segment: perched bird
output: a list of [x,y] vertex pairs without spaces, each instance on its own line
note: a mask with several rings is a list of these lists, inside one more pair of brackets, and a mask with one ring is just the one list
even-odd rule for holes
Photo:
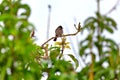
[[56,30],[55,31],[55,36],[54,41],[58,40],[57,39],[57,37],[61,37],[63,33],[63,29],[62,26],[58,26]]
[[35,31],[33,30],[30,36],[33,37],[35,37]]

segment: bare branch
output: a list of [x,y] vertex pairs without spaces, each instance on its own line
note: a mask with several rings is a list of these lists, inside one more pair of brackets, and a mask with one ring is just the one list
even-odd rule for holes
[[66,34],[61,37],[73,36],[77,35],[79,32],[78,30],[77,32],[70,34]]
[[40,46],[43,48],[45,44],[49,42],[51,40],[55,38],[56,37],[52,37],[49,39]]
[[61,53],[59,57],[59,59],[62,57],[65,47],[66,38],[62,38],[62,42]]
[[109,14],[114,11],[117,7],[120,1],[120,0],[117,0],[116,4],[108,11],[105,15]]
[[[61,37],[74,36],[78,34],[81,30],[81,27],[80,22],[78,25],[77,32],[70,34],[66,34],[61,36]],[[49,39],[40,46],[43,48],[44,48],[44,45],[56,37],[52,37]]]

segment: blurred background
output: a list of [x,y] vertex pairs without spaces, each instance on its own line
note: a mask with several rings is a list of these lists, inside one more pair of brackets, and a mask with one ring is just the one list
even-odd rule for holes
[[[54,36],[55,34],[55,29],[60,25],[62,25],[64,29],[64,34],[70,33],[74,33],[76,31],[74,27],[74,23],[75,24],[77,25],[80,21],[81,25],[82,26],[83,26],[85,19],[86,19],[91,16],[95,16],[95,12],[97,11],[97,0],[34,0],[36,1],[30,0],[25,0],[21,1],[24,3],[28,3],[30,6],[32,11],[31,15],[29,19],[35,26],[36,30],[35,28],[36,43],[39,45],[40,45],[49,38]],[[120,13],[119,15],[120,9],[120,5],[119,0],[101,0],[100,3],[100,11],[102,15],[106,15],[112,18],[117,22],[118,30],[115,31],[114,34],[109,34],[106,32],[103,33],[109,38],[113,38],[111,39],[115,40],[119,45],[120,41],[120,22],[119,24],[120,18]],[[70,53],[75,54],[75,56],[79,56],[79,44],[80,40],[81,40],[87,36],[85,35],[89,32],[86,31],[86,34],[82,34],[81,36],[80,32],[77,36],[70,37],[66,37],[68,38],[66,39],[72,43],[70,44],[72,49],[67,51]],[[47,33],[47,28],[49,25],[49,36]],[[113,7],[114,9],[108,15],[108,13]],[[85,65],[81,63],[83,66]],[[116,7],[114,6],[117,5]]]
[[[108,80],[119,80],[120,78],[120,22],[119,24],[120,18],[119,14],[120,10],[120,0],[0,0],[1,5],[0,6],[0,38],[1,36],[0,43],[0,80],[11,80],[15,79],[26,80],[46,80],[44,79],[51,80]],[[76,30],[81,32],[74,36],[67,36],[67,41],[59,39],[55,42],[60,44],[53,44],[55,43],[52,39],[47,46],[47,43],[43,44],[46,41],[55,36],[55,30],[59,25],[63,26],[64,34],[71,34],[76,32]],[[66,42],[70,42],[71,49],[68,49],[69,45]],[[79,30],[78,28],[79,24],[80,22],[81,27]],[[29,33],[34,34],[34,30],[35,32],[35,37]],[[34,38],[36,43],[38,43],[34,45]],[[32,25],[32,23],[35,27],[35,29]]]
[[[96,0],[64,0],[35,0],[37,1],[29,0],[24,0],[21,2],[27,3],[29,4],[32,10],[32,12],[29,20],[34,24],[36,28],[36,33],[38,45],[39,44],[43,43],[44,40],[46,40],[46,36],[47,28],[46,30],[48,23],[48,18],[49,10],[48,5],[52,6],[51,7],[50,18],[50,31],[49,38],[53,36],[54,36],[54,30],[58,27],[56,26],[62,25],[64,28],[64,33],[72,32],[74,31],[73,26],[79,22],[83,25],[83,23],[87,17],[91,16],[95,16],[95,11],[96,13],[97,7]],[[103,15],[107,13],[119,0],[101,0],[100,4],[101,9],[100,11]],[[119,6],[120,8],[120,3],[118,3],[118,5],[114,11],[107,15],[111,17],[117,22],[118,26],[120,25],[119,23],[120,19],[119,17],[120,17],[119,13],[120,11]],[[116,35],[119,34],[120,34],[120,31],[116,31],[114,37],[114,38],[119,44],[119,41],[120,35]],[[111,35],[106,35],[113,38]],[[42,38],[39,37],[42,36]],[[79,38],[80,39],[81,35]]]

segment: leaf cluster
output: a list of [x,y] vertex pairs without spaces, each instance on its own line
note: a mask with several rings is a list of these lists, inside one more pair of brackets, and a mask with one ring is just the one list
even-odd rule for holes
[[[38,64],[34,61],[34,57],[32,56],[32,52],[36,49],[35,44],[34,46],[33,41],[30,37],[30,34],[33,28],[34,28],[33,26],[28,20],[31,11],[29,6],[27,4],[23,4],[22,5],[21,0],[15,1],[17,0],[3,0],[0,5],[0,80],[21,80],[23,79],[28,80],[38,79],[42,76],[40,76],[40,71],[38,71],[38,69],[40,70],[40,68]],[[25,12],[20,12],[23,10]]]
[[[94,80],[103,79],[107,80],[114,79],[120,79],[119,74],[120,76],[120,73],[116,73],[116,72],[119,68],[120,64],[119,66],[120,61],[119,57],[120,57],[119,53],[119,49],[118,45],[115,41],[111,39],[106,37],[105,32],[113,34],[115,29],[117,29],[117,25],[115,21],[112,18],[102,15],[98,12],[96,13],[96,17],[90,17],[85,20],[83,28],[82,27],[83,33],[86,30],[88,30],[88,33],[85,39],[83,39],[80,43],[80,51],[79,51],[81,56],[82,56],[83,61],[85,62],[86,66],[79,74],[79,75],[84,76],[80,79],[84,80],[93,79],[91,80],[96,79]],[[86,58],[90,56],[91,57],[89,63],[86,63]],[[106,66],[102,65],[104,64],[108,65]]]

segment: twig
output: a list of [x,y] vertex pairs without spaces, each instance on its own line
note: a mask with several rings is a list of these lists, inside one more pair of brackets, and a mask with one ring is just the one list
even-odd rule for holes
[[109,14],[114,11],[117,7],[120,1],[120,0],[117,0],[116,4],[108,11],[105,15]]
[[62,36],[62,37],[73,36],[77,35],[80,31],[78,31],[72,34],[67,34]]
[[59,60],[62,56],[64,51],[65,46],[66,38],[62,38],[61,37],[62,41],[61,53],[59,57]]
[[[48,56],[48,51],[47,46],[43,46],[46,44],[50,41],[56,37],[52,37],[49,39],[41,45],[41,48],[45,50],[45,53],[44,58],[46,59],[50,58]],[[68,34],[60,36],[61,37],[73,36],[78,34],[81,30],[81,26],[79,22],[78,27],[76,30],[78,30],[76,32],[72,34]],[[60,60],[62,53],[63,55],[64,47],[64,42],[66,41],[62,40],[62,50],[61,54],[59,58]]]
[[55,38],[56,37],[52,37],[49,39],[40,46],[43,48],[45,44],[49,42],[51,40]]
[[[61,37],[74,36],[78,34],[81,30],[81,27],[80,22],[78,25],[77,32],[70,34],[62,35]],[[56,37],[52,37],[49,39],[40,46],[43,48],[44,48],[44,45]]]

